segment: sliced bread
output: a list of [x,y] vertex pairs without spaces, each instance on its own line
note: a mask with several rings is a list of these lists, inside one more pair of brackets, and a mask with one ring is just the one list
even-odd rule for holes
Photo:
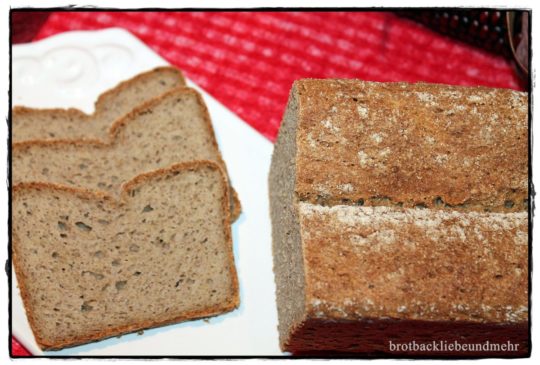
[[106,138],[112,123],[129,112],[140,104],[172,89],[185,85],[185,81],[180,71],[172,67],[159,67],[136,76],[119,84],[112,89],[102,94],[96,101],[94,113],[89,115],[77,109],[40,109],[17,106],[13,108],[12,119],[12,140],[16,142],[28,140],[83,139],[93,139]]
[[12,259],[29,321],[40,348],[47,350],[58,349],[146,328],[215,315],[233,310],[239,303],[238,284],[232,248],[229,212],[228,183],[220,166],[212,162],[199,161],[179,164],[163,169],[140,175],[123,185],[120,196],[116,198],[104,193],[46,183],[20,183],[13,188]]
[[[226,172],[226,167],[221,157],[207,110],[202,98],[195,90],[187,88],[178,88],[145,103],[114,123],[109,132],[108,140],[73,140],[31,141],[14,143],[12,147],[12,175],[13,183],[39,181],[55,183],[75,187],[80,187],[117,194],[122,183],[141,173],[165,167],[181,162],[200,160],[214,161]],[[240,214],[240,205],[236,193],[232,191],[232,209],[234,220]]]
[[[528,123],[527,94],[511,90],[449,86],[445,85],[365,82],[358,80],[299,80],[294,84],[272,158],[269,182],[280,341],[283,350],[297,354],[319,354],[351,353],[432,356],[522,356],[527,353],[529,341],[528,260]],[[420,346],[443,342],[462,345],[461,350],[449,351],[442,347],[428,351],[406,346],[413,342]],[[499,346],[476,350],[467,344],[483,344],[488,341]]]

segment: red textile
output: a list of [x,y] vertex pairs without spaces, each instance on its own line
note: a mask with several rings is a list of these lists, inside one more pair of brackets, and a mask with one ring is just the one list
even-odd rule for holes
[[16,340],[13,336],[11,339],[12,355],[15,357],[31,356],[31,354]]
[[482,85],[500,87],[519,88],[517,76],[507,61],[434,33],[415,23],[398,17],[390,12],[194,12],[158,12],[154,13],[132,12],[65,12],[53,14],[39,33],[37,39],[68,30],[122,27],[132,32],[168,61],[185,71],[187,76],[271,140],[275,138],[292,83],[295,79],[309,77],[317,78],[328,77],[357,78],[378,81],[423,81],[465,85]]
[[[50,16],[35,38],[39,39],[70,30],[88,30],[112,27],[121,27],[129,30],[172,64],[182,69],[189,78],[202,87],[270,140],[275,139],[291,85],[294,80],[307,77],[318,78],[328,77],[357,78],[376,81],[423,81],[462,85],[480,85],[521,89],[518,78],[508,61],[435,33],[411,21],[397,17],[391,12],[159,12],[152,13],[133,12],[58,12]],[[25,355],[25,350],[16,341],[12,341],[13,355]]]

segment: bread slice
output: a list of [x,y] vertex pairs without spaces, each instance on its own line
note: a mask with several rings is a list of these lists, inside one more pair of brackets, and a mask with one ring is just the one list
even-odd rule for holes
[[[208,160],[216,162],[226,172],[226,168],[219,151],[206,107],[201,97],[194,89],[181,88],[173,90],[138,107],[112,125],[108,140],[71,140],[33,141],[14,143],[12,147],[12,183],[39,181],[48,182],[118,194],[120,185],[141,173],[169,166],[180,162],[200,160]],[[232,195],[233,216],[235,220],[240,212],[240,204],[234,191]]]
[[[523,356],[528,350],[528,125],[527,94],[510,90],[456,87],[446,85],[366,82],[355,80],[299,80],[294,84],[273,155],[269,181],[280,340],[282,349],[296,354],[354,353],[432,356],[437,355],[462,356]],[[508,340],[516,347],[509,351],[488,349],[449,352],[443,348],[426,353],[417,349],[393,350],[389,343],[405,344],[414,340],[418,345],[435,341],[506,344]]]
[[118,199],[104,193],[46,183],[21,183],[13,188],[12,258],[29,322],[40,347],[45,350],[54,350],[156,326],[220,314],[235,309],[239,303],[238,285],[232,248],[229,211],[228,184],[220,166],[208,161],[184,163],[138,176],[125,184]]
[[12,117],[12,140],[16,142],[32,140],[79,139],[95,139],[106,138],[112,123],[129,112],[140,104],[177,87],[185,86],[185,80],[180,70],[172,67],[159,67],[140,74],[126,81],[122,82],[112,89],[102,94],[96,101],[94,114],[89,115],[77,109],[40,109],[17,106],[13,108]]

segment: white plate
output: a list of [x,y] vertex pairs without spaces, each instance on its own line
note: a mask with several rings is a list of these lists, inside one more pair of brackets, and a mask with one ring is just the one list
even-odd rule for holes
[[[210,112],[220,148],[229,171],[232,181],[242,203],[243,213],[233,227],[234,252],[240,283],[241,306],[233,312],[210,319],[209,323],[199,320],[144,331],[144,335],[130,334],[56,352],[46,352],[45,355],[127,355],[188,356],[279,355],[274,279],[272,269],[271,236],[267,188],[267,181],[272,149],[272,144],[204,91],[187,81],[202,94]],[[37,42],[13,47],[13,104],[34,107],[75,107],[91,113],[98,95],[116,84],[141,72],[168,63],[132,35],[123,29],[109,29],[100,31],[68,32]],[[44,354],[37,346],[28,323],[14,275],[13,277],[12,318],[14,335],[32,354]]]

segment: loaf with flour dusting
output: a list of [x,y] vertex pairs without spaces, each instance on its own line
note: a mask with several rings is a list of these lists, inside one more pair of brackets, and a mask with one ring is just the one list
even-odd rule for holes
[[[294,82],[273,155],[269,180],[273,241],[274,267],[276,277],[280,343],[283,350],[298,354],[346,353],[480,356],[485,355],[515,356],[529,352],[528,316],[528,101],[526,93],[503,89],[475,88],[428,84],[380,83],[351,80],[306,80]],[[432,341],[482,343],[516,343],[514,351],[483,350],[450,352],[444,348],[426,353],[412,349],[397,350],[389,344],[424,343]]]

